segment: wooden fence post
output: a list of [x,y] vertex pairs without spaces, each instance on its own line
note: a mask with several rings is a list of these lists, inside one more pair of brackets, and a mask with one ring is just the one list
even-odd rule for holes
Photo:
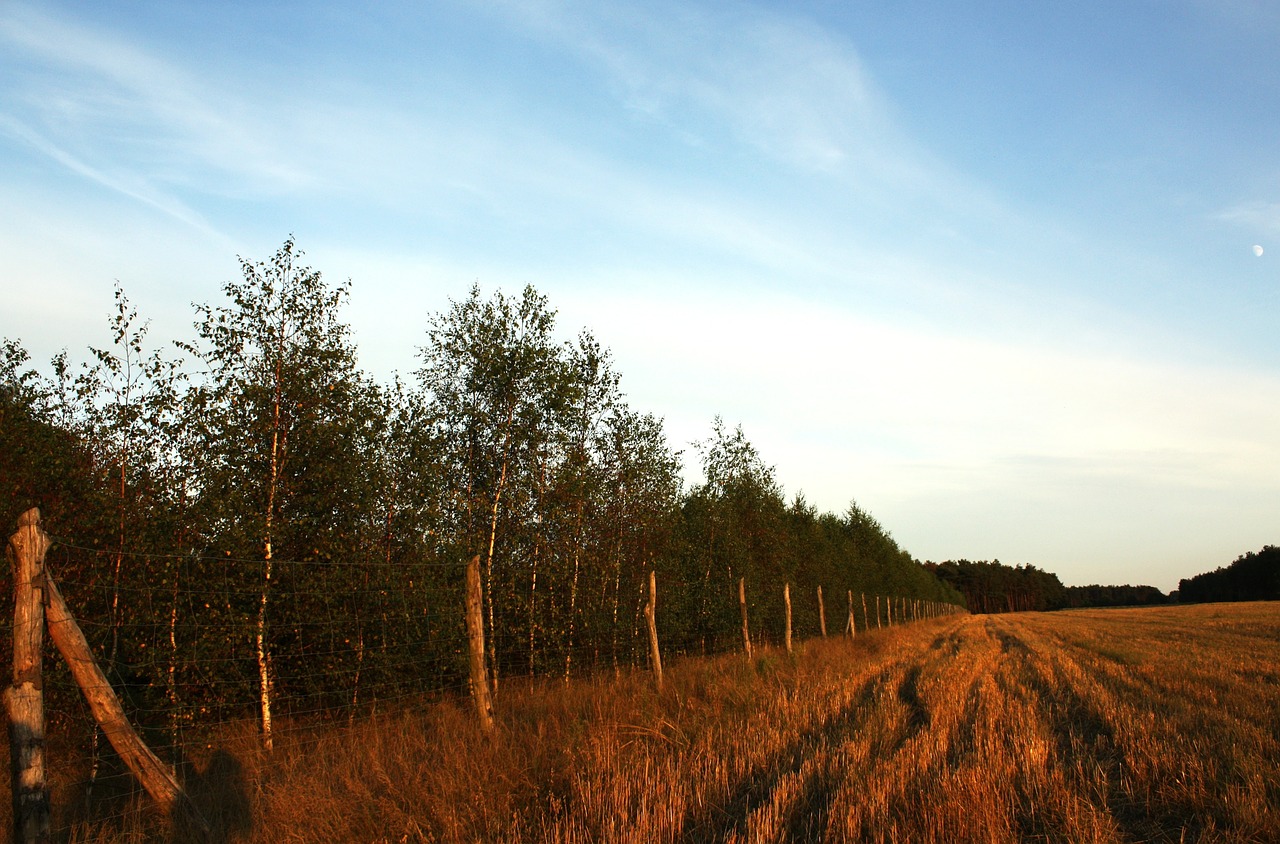
[[470,681],[473,700],[482,729],[487,733],[492,732],[494,727],[489,683],[486,675],[485,658],[484,629],[482,610],[482,593],[479,569],[480,557],[477,553],[467,565],[465,594],[466,608],[466,625],[469,642]]
[[847,631],[852,639],[856,636],[856,628],[851,589],[847,593],[848,605],[848,614]]
[[827,633],[822,588],[820,584],[817,588],[817,593],[821,636],[826,639]]
[[68,608],[50,572],[45,571],[45,597],[48,632],[82,692],[96,721],[121,759],[156,803],[171,817],[178,808],[207,836],[210,830],[207,823],[182,789],[173,771],[148,748],[129,723],[117,696],[94,659],[85,637]]
[[786,649],[789,654],[793,652],[792,641],[792,618],[791,603],[789,589],[789,582],[784,587],[785,621],[785,643]]
[[51,543],[41,527],[39,510],[33,507],[20,516],[16,533],[10,538],[7,551],[12,567],[15,603],[13,635],[13,682],[4,695],[8,715],[11,756],[13,841],[23,844],[48,841],[50,833],[50,799],[46,781],[44,756],[45,730],[42,683],[42,666],[44,619],[43,599],[45,555]]
[[864,624],[864,629],[870,630],[869,616],[867,610],[867,606],[865,598],[865,592],[860,593],[863,612]]
[[741,614],[744,651],[746,659],[750,662],[752,655],[752,651],[749,633],[747,605],[745,595],[745,591],[744,578],[740,578],[738,586],[739,601]]
[[651,569],[649,581],[649,599],[644,610],[648,628],[653,669],[655,676],[657,690],[661,693],[663,685],[663,675],[656,624],[656,573]]

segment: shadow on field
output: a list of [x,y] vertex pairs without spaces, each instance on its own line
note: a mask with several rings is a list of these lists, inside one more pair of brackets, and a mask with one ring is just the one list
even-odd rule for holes
[[908,738],[929,727],[932,720],[928,710],[920,699],[918,686],[921,670],[921,666],[915,665],[908,671],[898,689],[898,697],[900,701],[908,710]]
[[[745,833],[751,810],[767,802],[783,777],[799,771],[814,749],[824,742],[835,742],[848,733],[864,714],[878,692],[903,665],[890,665],[864,683],[850,704],[821,723],[799,733],[796,738],[764,765],[741,779],[732,786],[721,806],[689,813],[684,820],[680,841],[686,844],[724,841],[734,832]],[[819,771],[808,779],[786,822],[788,840],[816,840],[825,828],[837,778],[832,771]]]
[[203,837],[183,811],[175,808],[172,818],[172,844],[204,840],[212,844],[227,844],[247,836],[252,828],[251,807],[242,763],[228,751],[220,749],[213,753],[203,771],[193,768],[189,769],[185,778],[185,790],[211,829],[211,836]]

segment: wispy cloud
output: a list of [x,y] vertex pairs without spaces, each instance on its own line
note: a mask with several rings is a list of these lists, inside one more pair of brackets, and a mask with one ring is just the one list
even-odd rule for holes
[[125,172],[112,174],[97,169],[38,134],[28,126],[0,113],[0,133],[23,143],[61,165],[68,170],[93,182],[160,211],[207,234],[216,235],[215,229],[204,217],[177,199],[158,190],[146,180]]
[[1245,227],[1256,233],[1270,235],[1280,235],[1280,202],[1256,200],[1241,203],[1221,211],[1217,216],[1220,220]]
[[655,120],[680,127],[685,136],[701,143],[744,142],[792,167],[839,177],[913,183],[921,177],[907,138],[892,124],[884,104],[851,45],[795,16],[782,16],[764,8],[735,4],[721,7],[671,3],[617,3],[604,6],[557,0],[491,3],[509,21],[584,57],[607,75],[624,105]]
[[188,188],[216,194],[257,193],[307,184],[311,179],[287,158],[254,109],[243,99],[198,81],[187,69],[163,59],[136,42],[118,34],[51,15],[23,3],[7,3],[0,12],[0,43],[6,56],[0,67],[8,81],[0,102],[6,132],[81,175],[191,221],[196,218],[173,196]]

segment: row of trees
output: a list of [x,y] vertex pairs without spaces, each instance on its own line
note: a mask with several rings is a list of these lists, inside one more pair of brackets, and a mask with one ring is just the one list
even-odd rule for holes
[[1030,565],[1008,566],[997,561],[972,561],[962,560],[939,563],[926,563],[925,567],[964,596],[968,607],[972,612],[991,613],[1052,610],[1066,606],[1066,589],[1056,575]]
[[926,568],[963,595],[970,611],[982,613],[1055,610],[1071,607],[1137,606],[1168,603],[1169,597],[1153,586],[1109,586],[1093,585],[1078,587],[1065,587],[1056,575],[1030,565],[1008,566],[997,561],[978,561],[960,560],[941,563],[924,563]]
[[1180,601],[1189,603],[1231,601],[1280,600],[1280,546],[1265,546],[1258,552],[1248,552],[1226,567],[1222,567],[1180,581],[1178,595]]
[[[567,342],[557,337],[554,310],[537,290],[484,296],[478,286],[427,321],[414,372],[384,385],[362,371],[342,309],[350,291],[303,264],[291,239],[267,262],[242,261],[242,279],[226,284],[222,301],[197,307],[193,337],[168,350],[150,344],[147,324],[117,288],[109,343],[76,366],[64,352],[44,372],[33,367],[19,341],[5,340],[0,358],[0,475],[4,525],[35,504],[61,545],[51,561],[115,677],[144,709],[164,710],[173,722],[219,717],[244,708],[249,688],[269,743],[274,714],[355,705],[413,689],[449,686],[465,677],[461,608],[463,565],[476,554],[481,558],[485,623],[494,684],[512,675],[566,675],[581,669],[644,663],[641,616],[648,570],[658,571],[663,646],[676,651],[715,651],[737,641],[737,579],[746,580],[754,633],[782,630],[782,584],[791,582],[794,594],[861,592],[959,603],[960,594],[916,563],[871,516],[853,504],[844,514],[822,514],[798,496],[788,502],[774,474],[742,432],[715,419],[708,439],[694,445],[704,480],[687,488],[681,481],[681,454],[668,444],[661,419],[628,406],[609,352],[588,331]],[[796,601],[796,629],[817,632],[817,601]]]
[[1152,585],[1104,585],[1092,584],[1087,586],[1067,587],[1067,606],[1075,608],[1093,607],[1148,606],[1168,603],[1173,599]]

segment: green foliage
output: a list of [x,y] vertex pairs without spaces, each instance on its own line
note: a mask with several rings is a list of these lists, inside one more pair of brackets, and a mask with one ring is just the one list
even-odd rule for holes
[[[28,367],[29,355],[18,341],[5,339],[0,347],[0,478],[4,478],[4,488],[0,492],[0,516],[10,528],[16,525],[18,516],[38,502],[50,524],[58,524],[65,535],[93,536],[100,527],[104,506],[96,479],[93,454],[73,414],[61,412],[60,399],[74,394],[56,389],[59,383]],[[61,356],[52,363],[56,375],[66,373],[65,357]]]
[[494,675],[564,673],[647,664],[642,618],[650,570],[658,572],[658,626],[666,652],[738,648],[737,581],[745,580],[754,639],[781,641],[784,584],[791,584],[796,638],[818,634],[817,588],[823,588],[829,632],[842,632],[851,595],[860,630],[868,626],[862,594],[959,602],[958,594],[920,567],[870,515],[854,504],[842,515],[820,513],[799,496],[788,502],[774,472],[740,428],[714,419],[708,439],[695,445],[704,480],[686,491],[681,482],[681,454],[669,446],[661,418],[628,407],[609,351],[586,331],[567,343],[557,337],[555,312],[536,290],[485,295],[478,286],[429,320],[413,378],[380,386],[361,370],[343,312],[350,284],[330,285],[289,239],[267,262],[241,261],[241,279],[225,284],[220,301],[196,306],[195,334],[172,357],[148,346],[148,326],[117,288],[108,344],[76,371],[61,354],[43,376],[16,341],[5,341],[0,359],[0,455],[6,524],[29,506],[40,506],[66,553],[57,568],[98,652],[113,655],[113,678],[141,711],[164,712],[174,734],[201,720],[247,714],[269,692],[281,714],[366,706],[411,690],[452,688],[465,682],[461,600],[462,566],[475,554],[483,560],[486,627]]

